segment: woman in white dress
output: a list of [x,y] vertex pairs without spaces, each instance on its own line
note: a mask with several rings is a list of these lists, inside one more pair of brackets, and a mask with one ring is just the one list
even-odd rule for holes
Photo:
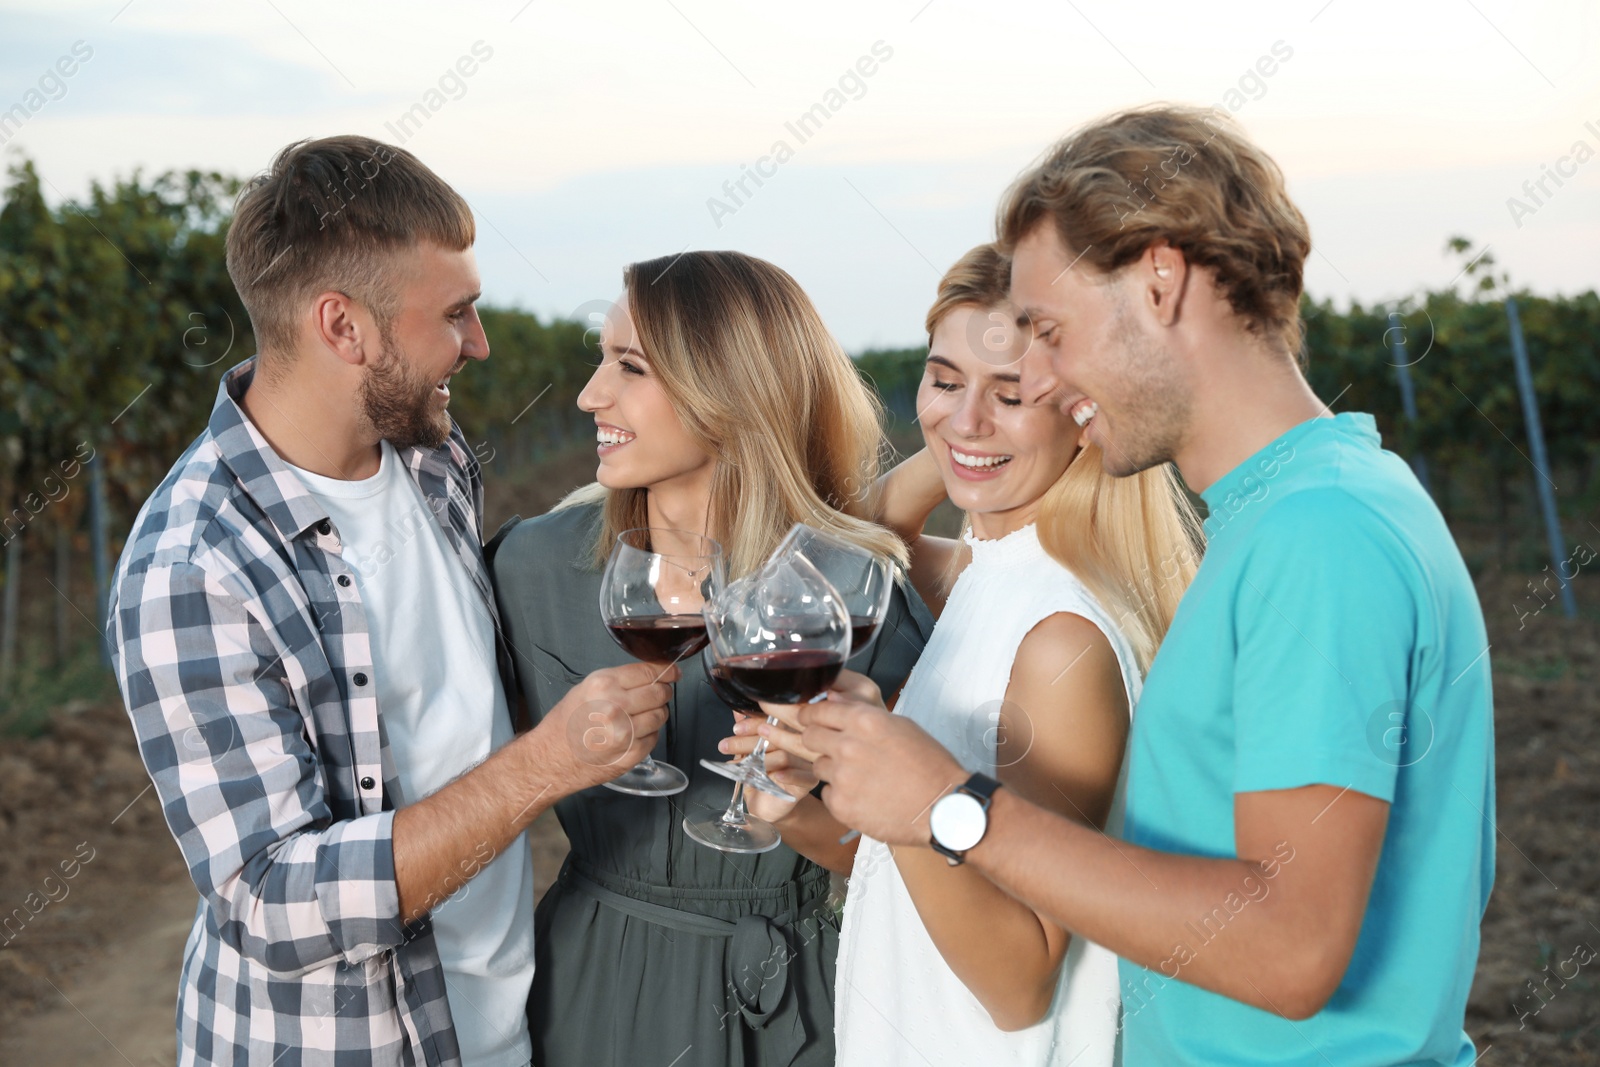
[[[1023,404],[1016,372],[1027,340],[1006,300],[1010,264],[990,245],[969,252],[946,274],[928,318],[930,351],[917,402],[926,448],[885,478],[880,514],[913,548],[912,580],[939,620],[899,698],[896,712],[913,717],[971,770],[989,775],[1032,801],[1116,834],[1124,748],[1141,678],[1198,560],[1199,527],[1169,468],[1112,480],[1079,428],[1052,404]],[[1107,1067],[1115,1061],[1119,1016],[1116,960],[1106,949],[1078,939],[965,866],[955,866],[929,847],[896,849],[863,837],[852,860],[834,996],[839,1065],[1042,1064]],[[815,848],[817,861],[840,869],[839,826],[816,799],[802,794],[795,805],[755,801],[799,851]],[[797,733],[760,726],[774,738],[769,763],[798,795],[814,784]],[[968,529],[960,541],[922,536],[923,521],[945,495],[967,512]],[[757,723],[743,722],[725,751],[744,752]]]

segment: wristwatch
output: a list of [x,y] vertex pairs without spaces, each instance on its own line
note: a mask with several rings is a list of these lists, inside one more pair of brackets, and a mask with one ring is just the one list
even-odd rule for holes
[[930,811],[931,847],[945,857],[952,867],[964,862],[966,852],[979,843],[987,830],[988,811],[994,793],[1002,783],[981,773],[975,773],[966,782],[938,800]]

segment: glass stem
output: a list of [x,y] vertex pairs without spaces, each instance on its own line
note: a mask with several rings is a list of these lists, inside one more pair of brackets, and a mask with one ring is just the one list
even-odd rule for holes
[[[764,774],[765,770],[765,753],[770,745],[768,737],[761,737],[746,758],[750,766]],[[775,726],[780,722],[775,716],[768,716],[766,722]]]
[[[674,682],[671,686],[671,696],[669,700],[669,715],[665,729],[667,745],[670,750],[672,742],[672,728],[676,710],[676,686]],[[657,765],[652,753],[647,754],[635,765],[637,769],[652,773]]]
[[[670,694],[669,701],[669,715],[662,732],[668,759],[673,750],[675,730],[675,722],[678,711],[676,704],[677,692],[676,683],[672,683],[669,687]],[[646,762],[654,763],[652,755],[646,754]]]
[[741,781],[737,781],[733,795],[729,805],[722,817],[722,823],[733,826],[747,826],[745,799],[745,784]]

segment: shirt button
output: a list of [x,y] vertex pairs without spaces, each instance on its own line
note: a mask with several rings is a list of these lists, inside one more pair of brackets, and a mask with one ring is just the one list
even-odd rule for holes
[[370,776],[366,776],[360,779],[359,785],[362,790],[370,790],[374,789],[376,784],[374,779]]
[[353,680],[356,686],[365,686],[369,680],[366,673],[358,672],[353,675]]
[[323,535],[330,535],[332,531],[331,523],[325,519],[320,522],[317,527],[319,533]]
[[339,575],[336,582],[342,587],[348,587],[351,583],[351,578],[347,575]]

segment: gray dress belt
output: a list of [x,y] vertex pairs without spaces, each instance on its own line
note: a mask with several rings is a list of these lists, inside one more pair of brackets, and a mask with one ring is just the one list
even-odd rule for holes
[[[649,923],[684,932],[732,939],[727,958],[727,989],[734,994],[741,1019],[753,1029],[762,1029],[781,1004],[788,982],[788,966],[795,953],[783,928],[811,919],[822,921],[828,914],[826,877],[820,878],[820,891],[775,917],[754,914],[728,920],[650,902],[608,887],[606,882],[621,886],[631,884],[586,866],[582,871],[570,855],[559,876],[561,882],[604,905]],[[802,882],[796,884],[799,892],[808,887]]]

